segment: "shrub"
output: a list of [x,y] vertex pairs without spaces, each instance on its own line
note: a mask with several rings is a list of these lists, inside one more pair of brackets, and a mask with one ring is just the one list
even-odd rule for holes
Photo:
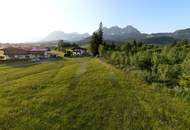
[[166,85],[173,87],[176,87],[174,86],[178,85],[178,83],[179,79],[182,74],[181,67],[178,65],[172,65],[164,64],[160,64],[158,67],[158,77],[159,81],[166,83]]
[[133,60],[133,64],[137,66],[138,67],[143,70],[147,70],[150,71],[152,67],[151,57],[151,53],[149,52],[138,52],[140,53],[136,53],[138,54],[134,56]]

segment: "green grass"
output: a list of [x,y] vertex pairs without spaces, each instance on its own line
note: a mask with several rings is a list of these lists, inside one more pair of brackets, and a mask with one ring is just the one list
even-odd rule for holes
[[75,130],[140,130],[144,129],[147,130],[158,129],[168,130],[189,129],[190,123],[190,104],[179,97],[175,97],[167,92],[163,91],[152,86],[147,85],[130,73],[125,73],[97,59],[87,58],[77,58],[69,59],[39,64],[21,64],[16,66],[12,65],[0,65],[0,128],[3,129],[29,130],[52,129]]
[[64,57],[64,53],[59,51],[53,50],[50,52],[53,54],[55,54],[61,57]]

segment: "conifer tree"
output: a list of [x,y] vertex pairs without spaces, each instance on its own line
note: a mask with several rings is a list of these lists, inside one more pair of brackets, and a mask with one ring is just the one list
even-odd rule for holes
[[92,55],[95,56],[99,55],[99,36],[95,31],[92,36],[90,50],[91,48]]
[[103,44],[103,26],[102,21],[99,26],[98,34],[99,36],[99,43],[102,44]]
[[91,43],[91,47],[90,45],[91,51],[93,56],[95,56],[99,55],[99,48],[101,44],[102,46],[104,42],[103,41],[103,25],[101,21],[98,31],[99,32],[94,32],[92,36]]

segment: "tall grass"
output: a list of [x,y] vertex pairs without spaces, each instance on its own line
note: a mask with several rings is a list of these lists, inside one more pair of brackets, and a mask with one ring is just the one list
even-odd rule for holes
[[136,130],[143,129],[147,130],[156,129],[189,129],[190,123],[190,106],[189,102],[185,101],[178,97],[148,85],[139,79],[132,73],[125,73],[97,59],[85,58],[73,58],[60,61],[39,64],[26,67],[15,67],[6,65],[0,65],[0,129],[17,129],[21,130],[30,129],[52,129],[75,130]]

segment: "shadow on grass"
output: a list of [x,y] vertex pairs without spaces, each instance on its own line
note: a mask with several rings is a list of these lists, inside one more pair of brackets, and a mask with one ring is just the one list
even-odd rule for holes
[[63,59],[64,61],[67,60],[62,57],[57,57],[59,58],[55,58],[45,59],[38,62],[33,62],[30,60],[14,60],[0,61],[0,65],[3,65],[16,68],[25,68],[37,65],[48,62],[62,61]]
[[30,67],[41,63],[39,62],[40,63],[36,63],[29,61],[8,61],[10,62],[1,63],[1,65],[3,65],[15,68],[25,68]]

